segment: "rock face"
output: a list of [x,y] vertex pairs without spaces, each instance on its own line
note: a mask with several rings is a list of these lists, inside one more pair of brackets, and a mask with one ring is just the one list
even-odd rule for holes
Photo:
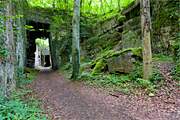
[[[24,18],[22,17],[17,17],[14,21],[14,25],[17,26],[13,28],[15,28],[14,34],[16,46],[16,55],[17,67],[21,69],[23,69],[25,62],[25,44],[27,40],[25,39],[27,39],[25,27],[24,26],[26,22]],[[24,14],[23,10],[24,12],[24,7],[22,7],[23,2],[20,4],[14,5],[13,8],[15,11],[14,15],[15,14],[22,15]]]
[[107,60],[108,71],[111,73],[116,73],[114,72],[123,73],[130,73],[133,68],[133,62],[135,62],[135,60],[132,56],[132,54],[133,53],[130,52],[126,53],[116,57],[113,57]]
[[[22,6],[16,6],[12,3],[14,2],[10,0],[11,1],[4,1],[0,3],[0,17],[1,15],[0,22],[0,95],[8,96],[11,91],[15,88],[16,84],[16,78],[18,78],[18,74],[22,74],[19,72],[23,72],[25,54],[24,47],[25,35],[22,35],[25,33],[25,29],[23,27],[23,20],[20,16],[16,16],[14,19],[11,17],[8,16],[21,15],[23,14],[23,10],[18,8],[22,8]],[[20,69],[21,67],[21,71]]]
[[125,22],[124,25],[122,35],[122,43],[123,49],[130,48],[137,48],[142,46],[141,35],[140,19],[140,17],[136,17],[134,18],[133,18]]
[[[0,92],[5,96],[7,96],[9,92],[13,89],[14,89],[15,85],[15,59],[16,61],[14,53],[15,50],[14,37],[13,31],[12,18],[8,17],[10,18],[5,19],[4,17],[2,20],[1,26],[4,26],[4,28],[1,28],[0,36],[1,36],[0,40],[1,44],[4,49],[8,55],[3,54],[5,55],[0,63]],[[0,9],[0,15],[5,16],[12,16],[12,5],[11,3],[3,2],[3,6]]]

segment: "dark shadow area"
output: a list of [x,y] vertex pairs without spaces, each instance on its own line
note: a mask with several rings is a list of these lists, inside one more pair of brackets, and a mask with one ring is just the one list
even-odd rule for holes
[[[38,38],[49,38],[50,40],[50,32],[48,31],[50,26],[49,24],[36,22],[32,21],[27,21],[27,23],[25,23],[29,26],[34,26],[32,27],[34,28],[30,27],[30,29],[27,29],[27,42],[26,53],[27,51],[26,56],[26,66],[32,68],[34,68],[35,62],[35,56],[36,46],[35,39]],[[45,61],[46,63],[45,67],[51,66],[50,65],[50,57],[49,55],[45,57]]]

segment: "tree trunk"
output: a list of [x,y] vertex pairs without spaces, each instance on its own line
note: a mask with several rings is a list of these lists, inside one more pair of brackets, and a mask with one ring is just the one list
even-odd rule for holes
[[152,60],[151,43],[151,25],[150,8],[150,4],[149,0],[141,0],[141,26],[142,32],[143,48],[143,78],[145,79],[149,79],[151,77],[152,73]]
[[58,44],[57,37],[57,33],[55,32],[51,32],[51,36],[49,42],[50,52],[51,56],[52,68],[53,70],[57,70],[59,67],[59,63],[58,65],[59,62],[57,50],[57,42]]
[[73,79],[77,79],[79,75],[80,63],[80,49],[79,45],[80,37],[80,0],[74,0],[74,10],[72,24],[73,35],[72,42],[72,63],[73,67],[72,76],[71,78]]

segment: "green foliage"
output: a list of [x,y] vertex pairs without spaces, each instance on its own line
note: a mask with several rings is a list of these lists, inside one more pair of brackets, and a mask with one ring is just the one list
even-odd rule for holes
[[173,78],[176,80],[180,81],[180,33],[179,31],[178,36],[175,43],[173,45],[174,54],[175,66],[172,71]]
[[140,87],[147,90],[147,92],[154,92],[157,86],[162,82],[163,78],[163,77],[160,73],[160,71],[154,68],[153,71],[152,78],[151,76],[150,80],[146,80],[142,79],[143,71],[143,67],[141,63],[136,63],[133,70],[132,71],[129,75],[130,79],[138,86],[136,87]]
[[141,47],[139,48],[129,48],[122,50],[118,51],[112,50],[105,51],[105,52],[100,54],[100,56],[96,58],[96,60],[92,63],[95,63],[100,60],[103,59],[108,59],[109,58],[118,56],[127,52],[132,52],[133,55],[138,57],[142,57],[142,48]]
[[4,97],[0,96],[0,120],[47,120],[47,119],[44,114],[43,114],[41,109],[39,108],[40,104],[37,99],[32,96],[32,91],[27,89],[24,85],[25,81],[29,80],[32,81],[32,80],[35,76],[35,72],[29,69],[28,69],[31,75],[28,75],[26,78],[25,75],[23,73],[22,69],[18,69],[19,74],[18,74],[19,79],[17,82],[19,88],[15,90],[9,99],[3,98]]
[[27,90],[23,90],[23,91],[22,90],[20,95],[19,93],[14,93],[15,98],[11,98],[10,100],[2,99],[0,101],[0,120],[26,120],[24,119],[31,120],[47,120],[45,116],[46,115],[43,115],[41,110],[40,110],[38,106],[40,105],[38,104],[37,100],[30,100],[29,98],[28,103],[23,102],[21,97],[23,96],[21,95],[26,95],[27,93],[26,94],[22,94],[22,92],[23,92]]
[[136,81],[137,78],[142,78],[143,72],[143,67],[141,63],[137,62],[136,61],[134,68],[133,66],[133,70],[130,72],[129,76],[131,80]]
[[136,81],[140,87],[144,88],[145,89],[150,87],[154,85],[148,80],[145,80],[141,78],[137,78]]
[[87,72],[83,72],[81,76],[81,80],[85,81],[88,85],[96,86],[99,87],[114,91],[120,91],[126,94],[132,93],[136,93],[137,89],[144,89],[146,93],[154,93],[156,89],[156,85],[150,80],[144,80],[141,78],[137,78],[133,80],[129,77],[132,77],[128,75],[118,75],[114,74],[106,75],[103,74],[93,75]]
[[[120,10],[122,9],[134,0],[108,0],[104,1],[90,0],[83,0],[81,3],[81,12],[87,16],[90,15],[94,14],[98,15],[97,14],[101,16],[105,15],[105,13],[110,13],[112,11],[116,10]],[[30,6],[35,7],[53,8],[58,8],[63,10],[72,11],[73,9],[73,1],[67,0],[68,1],[64,0],[27,0]]]
[[0,46],[0,58],[4,58],[8,56],[9,53],[7,49],[2,46]]
[[175,42],[173,44],[174,60],[176,61],[180,61],[180,31],[177,35]]
[[161,82],[162,82],[163,78],[164,79],[162,75],[158,69],[154,68],[153,70],[152,77],[151,76],[150,80],[153,84],[157,84]]
[[[177,40],[177,32],[179,32],[179,20],[180,16],[179,11],[180,2],[177,0],[167,0],[163,1],[161,0],[157,2],[156,0],[152,0],[152,29],[153,27],[152,35],[153,39],[152,43],[153,51],[160,53],[164,53],[168,54],[172,52],[172,48],[173,44],[178,42],[180,40]],[[164,33],[162,33],[167,31],[161,31],[165,28],[169,28],[167,27],[171,28],[166,32],[170,32],[167,34],[169,34],[167,39],[168,39],[167,43],[163,43],[161,36],[163,36]],[[163,45],[165,44],[170,44],[167,46]]]
[[35,31],[34,27],[29,25],[26,25],[23,27],[27,30],[31,31]]
[[[119,56],[127,52],[131,52],[133,56],[137,57],[142,58],[142,48],[127,48],[129,49],[125,49],[120,51],[109,50],[102,52],[104,53],[99,54],[99,58],[98,56],[94,61],[93,60],[91,64],[93,68],[92,73],[92,75],[101,74],[99,73],[105,72],[107,64],[107,60],[110,58],[114,57]],[[134,76],[135,78],[138,76]],[[137,73],[137,70],[133,70],[136,71]],[[134,75],[134,74],[135,73],[131,74]],[[141,74],[140,72],[139,74]],[[137,75],[136,73],[135,75]]]
[[[154,17],[155,20],[153,20],[153,25],[154,29],[158,29],[157,30],[164,26],[168,26],[174,24],[176,24],[177,23],[180,16],[179,11],[179,6],[180,4],[178,0],[169,0],[165,1],[159,1],[159,4],[155,4],[159,6],[153,6],[156,8],[152,9],[157,11],[153,13],[156,13]],[[162,9],[157,9],[159,8],[164,8]],[[173,21],[175,22],[172,22]]]
[[81,76],[81,79],[86,80],[91,84],[96,84],[98,86],[106,87],[119,86],[123,83],[125,83],[129,81],[130,81],[129,77],[125,75],[120,76],[118,75],[113,74],[107,75],[98,74],[94,75],[91,74],[86,72],[83,72]]
[[91,71],[91,62],[87,61],[88,62],[81,63],[80,73],[82,73],[86,71],[89,71],[87,72]]
[[36,45],[38,45],[38,47],[42,50],[48,48],[49,48],[49,41],[47,39],[37,38],[35,41]]
[[[4,24],[5,16],[0,14],[0,33],[3,33],[4,29],[5,29]],[[0,7],[1,7],[1,6],[0,5]]]
[[18,88],[19,87],[20,87],[27,84],[31,83],[36,77],[38,73],[38,71],[30,68],[25,68],[25,70],[22,68],[18,68],[17,70],[17,74],[16,79],[17,83],[16,83]]
[[171,73],[172,74],[174,79],[178,81],[180,81],[180,63],[177,63],[173,69]]
[[149,80],[145,80],[141,78],[137,78],[136,81],[137,87],[139,87],[145,89],[147,93],[154,93],[155,91],[155,85]]
[[172,62],[173,60],[174,59],[170,56],[165,55],[161,54],[153,54],[153,61],[167,61]]
[[[88,84],[93,85],[100,87],[106,88],[114,90],[119,90],[123,92],[128,91],[128,93],[131,92],[133,93],[135,89],[135,92],[137,88],[144,89],[145,89],[145,92],[150,93],[154,93],[156,89],[159,84],[163,79],[162,74],[161,76],[160,72],[156,69],[155,68],[151,79],[149,80],[143,80],[142,77],[143,74],[142,69],[142,64],[138,62],[136,62],[134,67],[131,73],[126,75],[122,75],[118,74],[119,75],[114,74],[110,74],[104,75],[106,74],[102,74],[101,75],[102,71],[98,71],[98,74],[91,74],[87,72],[83,72],[81,76],[81,79],[86,80]],[[101,66],[104,62],[105,61],[100,61],[102,62],[98,63],[98,66]],[[101,67],[97,70],[101,70],[102,67]]]
[[92,76],[93,75],[103,72],[102,71],[105,67],[106,66],[106,62],[102,59],[98,61],[95,66],[92,72]]

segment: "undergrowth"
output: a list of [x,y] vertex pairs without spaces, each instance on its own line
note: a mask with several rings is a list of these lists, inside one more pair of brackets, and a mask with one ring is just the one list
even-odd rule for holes
[[90,85],[107,89],[111,91],[120,91],[126,94],[135,93],[133,94],[138,94],[139,90],[143,90],[145,94],[147,94],[151,96],[155,94],[156,90],[160,87],[161,87],[163,80],[163,76],[161,75],[159,70],[155,68],[153,70],[153,74],[150,80],[146,80],[142,79],[142,75],[143,73],[142,69],[142,65],[137,63],[131,73],[127,74],[106,74],[104,73],[94,74],[91,72],[82,72],[81,77],[80,79],[89,85]]
[[174,79],[178,81],[179,83],[178,84],[180,87],[180,31],[177,35],[177,39],[173,46],[174,56],[174,60],[176,63],[173,69],[172,70],[171,75],[172,73],[173,79]]
[[166,61],[169,62],[173,62],[173,57],[171,56],[169,56],[161,54],[154,54],[153,57],[153,61],[157,61],[166,62]]
[[[17,81],[18,87],[12,94],[9,98],[3,98],[1,94],[0,99],[0,120],[47,120],[46,116],[43,113],[39,106],[40,106],[40,102],[36,99],[36,97],[32,95],[32,91],[26,88],[28,87],[24,86],[26,85],[32,81],[35,77],[37,74],[37,72],[33,70],[29,69],[28,70],[29,73],[25,74],[27,75],[22,74],[22,75],[19,74],[19,80]],[[20,73],[21,73],[20,69],[19,72]]]
[[171,73],[173,77],[173,79],[179,82],[178,85],[179,87],[180,85],[180,62],[179,64],[177,63],[174,68],[173,68]]
[[82,81],[85,81],[86,84],[98,87],[107,89],[111,91],[120,91],[126,94],[135,93],[133,94],[138,94],[139,90],[143,90],[145,94],[151,95],[151,96],[155,94],[156,91],[160,86],[163,79],[159,72],[155,71],[154,72],[152,78],[149,80],[145,80],[139,77],[135,78],[133,78],[134,76],[133,77],[129,75],[108,74],[106,75],[102,74],[94,75],[91,74],[86,72],[82,73],[81,78]]

